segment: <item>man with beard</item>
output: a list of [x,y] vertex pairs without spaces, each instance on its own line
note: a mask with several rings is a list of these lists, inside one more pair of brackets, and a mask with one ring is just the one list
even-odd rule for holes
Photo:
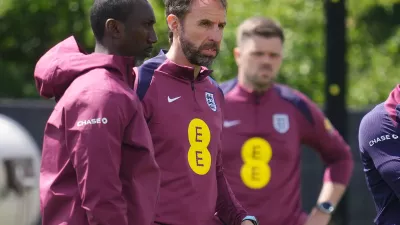
[[222,167],[220,142],[223,118],[223,94],[216,82],[209,77],[212,71],[207,68],[217,56],[226,21],[226,0],[165,0],[167,21],[171,34],[172,44],[169,51],[161,51],[159,55],[147,61],[141,66],[137,68],[138,78],[136,86],[138,95],[142,102],[145,116],[150,129],[155,149],[156,160],[161,168],[161,184],[159,200],[156,212],[155,224],[182,225],[210,225],[215,224],[240,225],[251,225],[257,223],[254,217],[248,216],[246,212],[236,200],[224,176]]
[[[224,126],[222,143],[224,166],[227,178],[237,198],[249,212],[255,215],[261,224],[276,225],[325,225],[329,222],[332,212],[342,196],[350,179],[353,163],[349,147],[323,114],[313,102],[297,90],[275,83],[275,79],[281,66],[284,37],[283,30],[275,21],[261,17],[254,17],[245,21],[239,26],[237,36],[237,46],[234,50],[235,59],[238,66],[238,77],[222,84],[221,87],[225,94]],[[302,212],[300,193],[300,160],[302,144],[308,145],[317,151],[324,162],[326,167],[323,186],[317,204],[309,216]]]

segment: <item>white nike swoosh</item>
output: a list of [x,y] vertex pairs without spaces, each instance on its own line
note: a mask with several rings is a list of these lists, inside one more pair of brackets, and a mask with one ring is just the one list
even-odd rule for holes
[[227,128],[238,125],[239,123],[240,125],[240,120],[234,120],[230,121],[224,121],[224,124],[223,124],[225,128]]
[[180,98],[182,97],[180,96],[174,98],[170,98],[168,95],[168,102],[170,103],[175,101],[179,99]]

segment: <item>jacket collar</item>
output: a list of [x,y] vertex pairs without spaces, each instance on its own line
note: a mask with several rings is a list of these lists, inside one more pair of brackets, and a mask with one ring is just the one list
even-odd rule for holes
[[238,83],[235,84],[237,85],[233,88],[232,93],[233,91],[234,95],[242,98],[249,102],[256,103],[258,104],[259,103],[264,100],[269,98],[272,94],[274,92],[275,86],[276,85],[273,85],[265,91],[263,92],[258,92],[251,90],[249,90],[244,87]]
[[[194,68],[192,67],[187,66],[179,65],[172,61],[167,58],[166,57],[167,50],[161,50],[158,56],[164,56],[166,59],[164,63],[158,69],[172,76],[173,76],[187,80],[194,81]],[[197,80],[202,80],[210,75],[213,71],[203,66],[202,66],[200,70],[199,74],[196,79]]]

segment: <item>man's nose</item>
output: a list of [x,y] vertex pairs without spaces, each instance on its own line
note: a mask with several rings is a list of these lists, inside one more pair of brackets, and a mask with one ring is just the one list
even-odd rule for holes
[[153,44],[157,42],[158,40],[157,34],[156,33],[154,29],[150,32],[150,34],[148,40],[151,44]]
[[217,26],[215,26],[214,29],[210,30],[209,33],[210,31],[209,38],[210,40],[218,43],[221,42],[221,41],[223,37],[223,30],[221,29]]

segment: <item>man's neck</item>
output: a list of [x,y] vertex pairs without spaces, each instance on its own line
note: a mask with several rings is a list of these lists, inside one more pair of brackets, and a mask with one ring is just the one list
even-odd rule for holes
[[[111,55],[120,56],[122,55],[117,52],[119,51],[116,51],[111,48],[106,47],[99,43],[96,43],[94,51],[96,53]],[[133,62],[132,60],[133,65],[137,66],[138,62],[138,59],[135,57],[130,57],[133,58]]]
[[95,47],[94,52],[97,53],[105,54],[114,55],[112,51],[109,50],[109,49],[98,43],[96,43]]
[[259,94],[267,92],[272,85],[272,83],[269,85],[260,87],[252,84],[251,83],[246,81],[244,77],[244,75],[240,74],[238,76],[238,84],[243,88],[250,93],[259,93]]
[[174,45],[175,41],[171,46],[166,55],[167,58],[177,64],[183,66],[194,68],[194,78],[195,80],[198,76],[201,69],[201,66],[192,64],[190,63],[184,54],[181,48],[175,44]]

